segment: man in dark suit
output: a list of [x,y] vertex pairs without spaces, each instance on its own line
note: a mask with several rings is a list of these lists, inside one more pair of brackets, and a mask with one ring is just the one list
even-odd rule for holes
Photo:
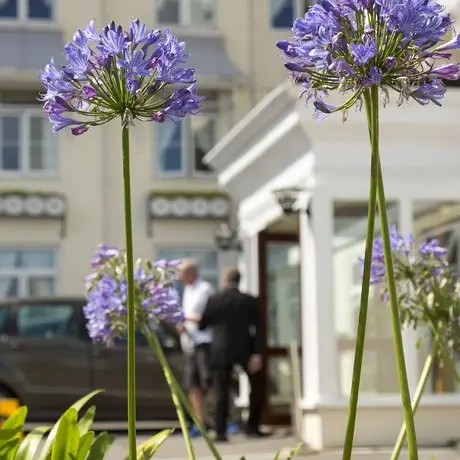
[[210,352],[210,365],[213,376],[214,389],[216,396],[215,425],[217,441],[227,441],[226,433],[227,421],[229,413],[229,400],[232,372],[235,366],[239,366],[247,373],[251,387],[249,416],[246,428],[246,434],[250,437],[259,437],[267,435],[259,430],[263,399],[262,346],[260,316],[258,299],[248,294],[240,292],[238,288],[241,276],[237,269],[231,269],[225,273],[223,280],[223,290],[209,297],[207,304],[199,321],[199,330],[211,329],[213,337]]

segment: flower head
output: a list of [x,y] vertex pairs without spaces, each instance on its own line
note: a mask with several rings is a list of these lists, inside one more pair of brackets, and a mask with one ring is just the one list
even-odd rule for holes
[[[110,343],[113,339],[125,335],[127,328],[127,270],[125,253],[113,247],[101,244],[97,247],[94,259],[91,264],[96,271],[85,278],[87,302],[84,309],[89,335],[95,341]],[[138,259],[135,264],[134,276],[135,282],[136,325],[148,324],[152,327],[156,327],[160,321],[175,323],[183,321],[183,312],[180,306],[180,299],[177,290],[173,287],[179,262],[162,260],[154,263]]]
[[150,30],[138,20],[134,20],[127,31],[113,22],[97,33],[94,21],[75,33],[72,41],[65,45],[64,50],[67,64],[59,69],[55,64],[53,58],[40,72],[40,80],[47,91],[40,97],[44,104],[44,110],[52,124],[55,132],[68,127],[74,135],[80,135],[87,131],[89,127],[103,124],[117,117],[122,117],[124,123],[129,123],[134,120],[149,121],[164,121],[166,116],[176,120],[199,110],[202,97],[197,94],[195,71],[186,65],[188,54],[185,50],[185,43],[178,41],[177,37],[168,30]]
[[[315,112],[331,113],[337,111],[343,111],[346,120],[346,110],[358,103],[365,89],[374,85],[380,85],[386,94],[391,88],[400,94],[399,103],[411,98],[422,104],[433,102],[438,105],[445,92],[444,79],[458,79],[460,75],[458,63],[444,64],[451,56],[447,51],[460,48],[460,39],[458,35],[444,44],[439,44],[453,29],[453,20],[440,4],[432,0],[318,0],[306,13],[304,17],[296,19],[293,26],[293,40],[281,40],[276,44],[286,59],[286,68],[290,71],[295,82],[301,85],[307,95],[307,100],[316,100],[334,89],[344,94],[350,92],[351,96],[340,106],[323,111],[324,102],[315,105]],[[325,117],[316,115],[319,120]]]
[[[405,327],[415,328],[421,325],[427,325],[430,330],[439,329],[437,333],[442,339],[445,345],[460,351],[460,283],[457,275],[449,265],[447,249],[441,246],[437,239],[427,239],[416,246],[411,235],[404,237],[398,233],[395,225],[390,228],[390,238],[393,263],[401,322]],[[388,302],[387,290],[382,238],[378,236],[374,238],[371,271],[371,282],[381,292],[383,301]],[[361,265],[364,259],[359,258]]]

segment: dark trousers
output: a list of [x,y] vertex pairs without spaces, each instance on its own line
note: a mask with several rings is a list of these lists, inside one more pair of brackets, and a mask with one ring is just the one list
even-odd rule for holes
[[[216,396],[215,419],[215,427],[217,435],[224,435],[226,431],[229,414],[229,403],[233,366],[228,366],[224,367],[218,367],[214,369],[213,376],[213,385]],[[256,432],[259,428],[263,403],[263,376],[261,371],[254,374],[250,373],[245,369],[248,376],[251,389],[249,405],[249,415],[246,428],[246,432]]]

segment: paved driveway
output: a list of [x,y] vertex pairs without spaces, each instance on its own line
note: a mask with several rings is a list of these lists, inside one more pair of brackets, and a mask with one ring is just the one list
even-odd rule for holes
[[[230,443],[217,445],[224,460],[240,460],[242,456],[246,456],[246,460],[273,460],[278,450],[296,445],[296,440],[282,432],[271,437],[259,440],[249,440],[242,436],[238,435],[233,437]],[[186,460],[187,456],[182,437],[179,434],[171,436],[163,445],[159,451],[156,458],[168,460]],[[127,439],[126,435],[120,435],[109,454],[107,460],[123,460],[127,452]],[[214,460],[202,439],[198,439],[194,441],[195,452],[198,460]],[[139,443],[140,444],[149,438],[144,434],[138,437]]]

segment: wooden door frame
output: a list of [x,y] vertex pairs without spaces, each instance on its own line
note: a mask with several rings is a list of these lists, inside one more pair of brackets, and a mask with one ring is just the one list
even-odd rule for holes
[[263,422],[272,425],[291,425],[291,417],[290,413],[284,414],[278,414],[270,413],[268,402],[268,361],[270,357],[281,356],[289,357],[289,348],[271,348],[268,353],[268,329],[267,306],[268,295],[267,258],[267,247],[270,242],[291,243],[295,243],[299,244],[299,233],[272,233],[265,231],[258,233],[258,271],[259,275],[258,280],[260,307],[261,305],[262,331],[262,339],[264,346],[264,382],[263,386],[264,398],[264,411]]

